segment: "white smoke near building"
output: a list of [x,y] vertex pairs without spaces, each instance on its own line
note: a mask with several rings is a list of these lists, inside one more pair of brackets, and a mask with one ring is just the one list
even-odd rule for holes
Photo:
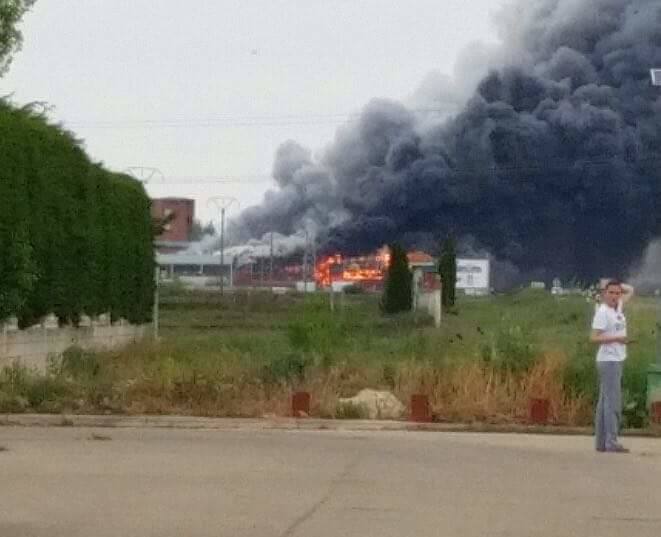
[[[259,239],[250,239],[244,243],[238,244],[228,243],[224,248],[224,255],[228,260],[233,259],[235,266],[240,267],[254,262],[259,259],[270,258],[272,254],[274,258],[281,258],[288,257],[305,250],[307,244],[310,249],[314,238],[309,232],[307,236],[303,230],[288,236],[275,232],[266,234]],[[207,254],[218,255],[220,247],[220,239],[218,235],[206,235],[202,240],[191,244],[184,254],[195,254],[202,255]]]

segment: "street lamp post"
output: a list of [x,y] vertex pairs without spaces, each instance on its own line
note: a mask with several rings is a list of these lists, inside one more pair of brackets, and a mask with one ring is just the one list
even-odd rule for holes
[[274,240],[273,231],[271,231],[270,236],[270,263],[269,274],[270,284],[273,285],[274,277],[273,278],[274,245]]
[[[655,293],[656,297],[656,307],[657,311],[656,320],[656,365],[649,368],[647,379],[647,406],[653,415],[655,408],[661,400],[661,290],[657,289]],[[650,72],[652,86],[661,87],[661,68],[652,68]],[[652,415],[652,420],[656,420],[661,417]]]
[[[656,329],[656,364],[658,368],[661,368],[661,291],[657,288],[656,293],[657,310]],[[652,85],[657,87],[661,87],[661,68],[650,68],[650,74]]]
[[227,196],[218,196],[208,199],[208,205],[213,207],[220,211],[221,228],[220,229],[220,268],[219,279],[220,295],[224,295],[224,282],[223,278],[224,262],[224,239],[225,217],[226,210],[234,203],[238,204],[238,200],[235,198]]
[[656,307],[656,321],[655,325],[656,341],[656,367],[661,370],[661,289],[657,288],[654,293],[655,297]]
[[[306,294],[308,290],[308,275],[312,276],[311,285],[316,285],[315,275],[316,267],[316,236],[314,232],[312,234],[307,228],[304,230],[305,242],[303,260],[303,289]],[[312,262],[312,266],[310,266],[310,256]]]
[[307,229],[305,231],[305,245],[304,249],[303,268],[303,287],[304,297],[307,292],[307,284],[308,262],[308,257],[309,237],[309,233]]

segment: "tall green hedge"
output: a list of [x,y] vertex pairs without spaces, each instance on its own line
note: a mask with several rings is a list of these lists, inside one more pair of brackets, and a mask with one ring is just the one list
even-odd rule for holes
[[77,322],[81,314],[93,315],[108,312],[115,318],[123,317],[132,322],[144,322],[150,318],[153,295],[154,253],[149,199],[140,183],[128,176],[107,171],[100,165],[91,162],[76,139],[61,128],[48,124],[45,119],[28,108],[19,109],[0,99],[0,320],[15,314],[22,326],[31,324],[53,311],[62,322]]

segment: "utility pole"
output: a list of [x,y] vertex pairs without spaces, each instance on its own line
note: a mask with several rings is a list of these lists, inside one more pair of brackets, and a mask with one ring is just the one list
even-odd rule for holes
[[270,266],[269,273],[271,284],[272,284],[274,280],[273,273],[274,250],[274,241],[273,232],[271,232],[270,235]]
[[159,169],[155,167],[137,166],[131,166],[124,169],[124,173],[131,176],[145,185],[155,179],[160,178],[162,182],[165,178],[164,174]]
[[[661,403],[661,290],[657,289],[655,293],[656,297],[656,364],[649,367],[647,374],[647,406],[653,420],[660,418],[656,414],[655,408]],[[652,86],[661,87],[661,68],[652,68],[650,72]]]
[[303,275],[304,281],[303,292],[307,294],[307,275],[308,253],[308,242],[309,234],[307,230],[305,230],[305,243],[303,261]]
[[208,199],[208,206],[212,206],[220,212],[220,264],[219,281],[220,295],[223,296],[224,292],[224,280],[223,276],[224,266],[224,241],[225,219],[226,210],[234,203],[239,203],[237,199],[229,196],[216,196]]
[[335,311],[335,301],[334,290],[332,284],[332,280],[331,283],[329,290],[330,296],[330,311],[333,312]]
[[225,216],[226,208],[222,206],[221,211],[221,219],[220,242],[220,253],[219,257],[220,261],[219,278],[219,283],[220,295],[223,296],[224,292],[224,279],[223,275],[224,267],[224,232]]
[[[661,290],[657,289],[656,292],[657,312],[656,333],[656,366],[661,369]],[[651,82],[653,86],[661,87],[661,68],[652,68],[650,71]]]
[[314,286],[316,291],[316,274],[317,258],[316,241],[314,236],[312,239],[312,260],[313,258],[312,267],[312,281]]
[[[123,173],[129,175],[141,183],[145,186],[154,179],[159,178],[164,181],[165,177],[162,171],[156,167],[138,166],[131,166],[124,169]],[[152,316],[153,337],[155,341],[159,341],[159,327],[160,289],[160,267],[158,264],[158,259],[156,259],[156,264],[154,278],[154,292]]]
[[661,367],[661,334],[658,332],[661,331],[661,289],[657,289],[654,293],[654,297],[656,298],[656,365]]

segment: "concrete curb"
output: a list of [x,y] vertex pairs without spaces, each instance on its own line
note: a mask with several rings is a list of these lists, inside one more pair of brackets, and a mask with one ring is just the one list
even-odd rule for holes
[[[134,416],[100,415],[10,414],[2,414],[0,418],[0,426],[27,427],[76,427],[99,428],[150,428],[249,431],[278,430],[355,431],[404,431],[459,432],[574,435],[589,436],[593,434],[592,429],[588,427],[534,426],[519,424],[498,424],[476,423],[461,424],[447,423],[417,423],[405,421],[365,420],[342,420],[307,418],[302,419],[271,417],[259,419],[237,418],[214,418],[179,416]],[[661,437],[661,427],[651,429],[636,429],[623,431],[623,436]]]

